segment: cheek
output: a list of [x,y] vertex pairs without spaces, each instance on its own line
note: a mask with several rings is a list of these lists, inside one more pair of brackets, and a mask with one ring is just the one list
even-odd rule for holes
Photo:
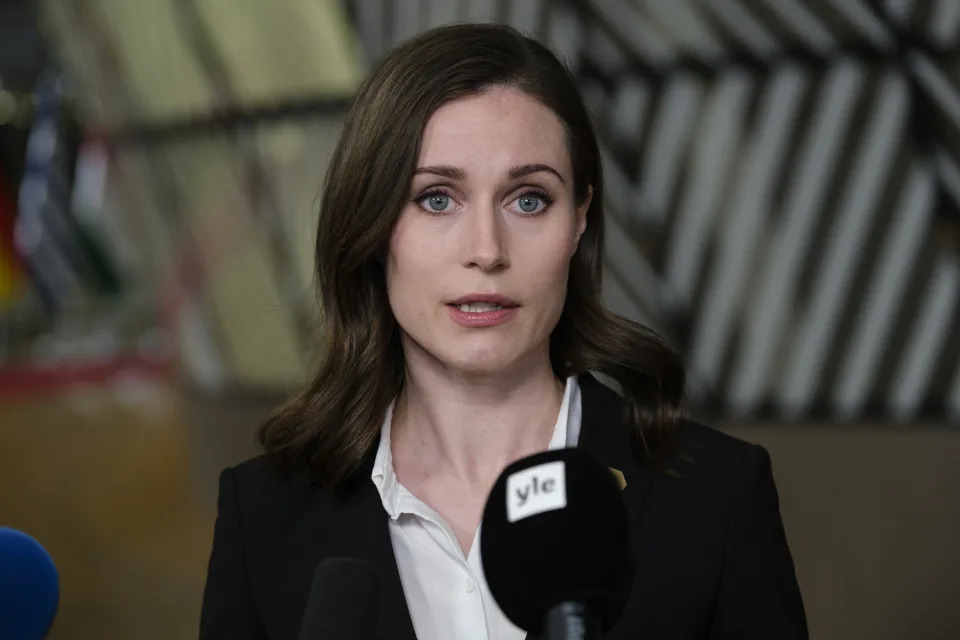
[[549,315],[543,319],[551,322],[557,319],[552,316],[558,315],[564,304],[570,264],[572,253],[569,242],[564,241],[551,246],[534,257],[526,270],[528,281],[539,301],[539,305]]
[[416,269],[416,259],[419,254],[418,239],[418,234],[414,228],[413,221],[405,211],[397,221],[390,238],[387,261],[388,287],[394,283],[401,285],[407,273]]
[[388,295],[394,315],[401,324],[408,323],[417,315],[425,312],[422,304],[417,301],[427,291],[425,286],[438,272],[436,265],[437,257],[435,251],[431,250],[431,242],[421,229],[416,229],[415,221],[402,214],[392,234],[386,259],[386,278]]

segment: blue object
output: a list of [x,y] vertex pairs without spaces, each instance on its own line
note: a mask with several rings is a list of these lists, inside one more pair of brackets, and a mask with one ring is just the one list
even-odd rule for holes
[[7,640],[42,640],[50,629],[59,603],[59,580],[57,570],[48,552],[35,540],[27,534],[10,528],[0,527],[0,638]]

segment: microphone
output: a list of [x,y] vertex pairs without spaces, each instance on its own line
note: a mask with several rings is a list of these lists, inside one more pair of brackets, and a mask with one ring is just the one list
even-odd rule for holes
[[491,593],[506,616],[521,629],[549,640],[596,639],[608,631],[619,618],[632,585],[633,573],[626,506],[612,472],[589,454],[573,447],[539,453],[514,462],[503,471],[493,486],[484,510],[480,538],[482,565]]
[[330,558],[321,562],[315,570],[298,640],[376,640],[377,614],[381,584],[380,574],[373,565],[354,558]]
[[0,527],[0,637],[9,640],[42,640],[49,631],[56,613],[59,601],[59,582],[57,570],[48,552],[35,540],[27,534],[10,528]]

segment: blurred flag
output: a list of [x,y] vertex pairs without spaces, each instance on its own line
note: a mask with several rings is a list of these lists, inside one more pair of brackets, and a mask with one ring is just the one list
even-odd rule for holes
[[[121,280],[118,269],[96,224],[96,214],[89,208],[99,203],[104,181],[105,163],[102,154],[89,147],[81,151],[77,160],[76,175],[80,182],[75,186],[70,169],[73,154],[65,142],[64,119],[60,108],[62,99],[59,80],[53,74],[46,74],[39,81],[35,94],[35,115],[28,142],[24,175],[20,188],[19,209],[14,236],[16,247],[26,264],[26,269],[38,293],[52,314],[66,307],[87,298],[119,293]],[[74,204],[79,205],[79,216],[73,209]]]
[[67,255],[69,251],[69,236],[53,210],[58,207],[56,187],[60,181],[55,176],[58,141],[58,121],[60,98],[59,81],[51,75],[45,75],[39,80],[35,96],[35,116],[28,141],[24,175],[20,186],[18,215],[15,225],[15,244],[26,265],[26,269],[40,298],[52,314],[78,296],[81,288],[79,278]]

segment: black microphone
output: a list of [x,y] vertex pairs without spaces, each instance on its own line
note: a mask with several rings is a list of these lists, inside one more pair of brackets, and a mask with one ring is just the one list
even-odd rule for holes
[[485,506],[480,539],[483,570],[491,592],[504,614],[519,628],[548,640],[593,640],[608,632],[621,614],[632,584],[633,573],[626,506],[613,473],[587,452],[570,448],[539,453],[510,464],[496,481]]
[[40,640],[46,636],[52,624],[58,607],[60,590],[58,574],[50,555],[38,542],[28,535],[15,529],[0,527],[0,638],[7,640]]
[[317,565],[309,594],[298,640],[376,640],[377,616],[381,583],[380,574],[373,565],[356,558],[328,558]]

